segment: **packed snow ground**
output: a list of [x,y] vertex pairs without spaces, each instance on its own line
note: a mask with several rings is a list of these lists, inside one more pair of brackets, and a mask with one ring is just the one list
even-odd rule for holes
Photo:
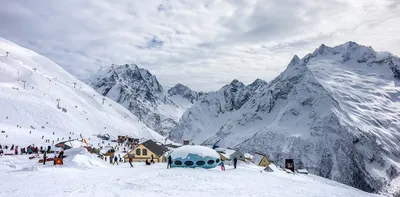
[[222,171],[218,168],[208,170],[199,168],[193,169],[186,169],[180,168],[166,169],[166,163],[161,163],[147,166],[142,163],[134,163],[134,168],[130,168],[128,163],[123,163],[119,165],[112,165],[89,154],[84,148],[74,148],[65,152],[64,166],[45,165],[37,163],[37,159],[29,160],[27,155],[15,156],[6,156],[0,157],[0,178],[0,196],[16,197],[29,196],[72,196],[76,197],[82,196],[179,196],[203,197],[208,196],[222,197],[243,196],[281,196],[293,197],[306,196],[327,196],[360,197],[377,196],[344,185],[339,183],[312,175],[294,175],[275,169],[273,173],[261,172],[261,167],[243,163],[235,171],[231,166],[226,166],[227,171]]

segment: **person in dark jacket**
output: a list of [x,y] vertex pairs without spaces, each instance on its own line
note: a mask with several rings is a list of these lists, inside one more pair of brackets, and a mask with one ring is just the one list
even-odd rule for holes
[[170,156],[168,156],[167,161],[168,159],[167,164],[168,162],[167,167],[168,168],[166,169],[171,168],[172,162],[172,157]]
[[153,155],[151,155],[150,160],[151,163],[155,163],[154,160]]
[[237,158],[235,157],[233,161],[234,161],[234,169],[236,169],[237,165]]
[[148,160],[147,158],[145,162],[147,166],[148,165],[152,165],[151,164]]
[[118,157],[116,156],[114,157],[114,161],[113,165],[115,165],[116,162],[118,166],[119,165],[118,162]]
[[43,165],[45,165],[47,157],[45,152],[44,154],[43,157]]

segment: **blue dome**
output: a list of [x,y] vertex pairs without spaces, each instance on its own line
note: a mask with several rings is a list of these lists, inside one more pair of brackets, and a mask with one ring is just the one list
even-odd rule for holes
[[214,150],[210,148],[203,146],[187,145],[176,149],[171,152],[170,155],[172,159],[172,162],[171,167],[190,167],[188,168],[200,167],[208,169],[211,168],[215,168],[220,162],[220,155]]

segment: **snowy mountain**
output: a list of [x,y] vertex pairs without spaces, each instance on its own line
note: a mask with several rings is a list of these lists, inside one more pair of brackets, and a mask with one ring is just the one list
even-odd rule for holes
[[162,135],[166,136],[170,130],[174,127],[179,119],[186,109],[178,105],[168,97],[162,86],[158,82],[157,78],[145,69],[141,68],[134,64],[113,65],[109,68],[100,70],[88,79],[87,83],[95,89],[98,93],[111,99],[119,103],[125,107],[136,116],[145,124],[149,127]]
[[200,97],[205,93],[201,92],[197,93],[197,92],[192,90],[188,87],[179,83],[167,91],[168,95],[168,96],[171,100],[182,108],[185,109],[189,108],[197,101],[199,97]]
[[246,86],[236,80],[216,92],[210,93],[203,97],[184,113],[178,124],[169,134],[172,139],[179,142],[185,139],[198,144],[212,145],[216,144],[222,147],[234,147],[245,152],[263,152],[279,165],[283,165],[284,159],[293,158],[297,167],[308,168],[310,172],[328,178],[371,192],[386,192],[393,186],[393,182],[400,174],[400,124],[398,120],[400,108],[399,58],[387,52],[376,52],[370,47],[360,46],[352,41],[336,47],[321,46],[314,52],[301,59],[295,56],[284,71],[274,80],[254,90],[250,85]]
[[139,138],[155,139],[162,142],[163,137],[149,128],[138,120],[139,119],[117,103],[100,95],[87,85],[72,76],[50,60],[30,50],[21,47],[0,37],[0,130],[5,132],[0,133],[0,144],[9,144],[26,145],[31,144],[42,145],[46,144],[46,139],[56,142],[70,138],[79,138],[80,134],[90,142],[97,144],[100,140],[89,139],[93,134],[106,133],[115,138],[119,135],[129,135]]

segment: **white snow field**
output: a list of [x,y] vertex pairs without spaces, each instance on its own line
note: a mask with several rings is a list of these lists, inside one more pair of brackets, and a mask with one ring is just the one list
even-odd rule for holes
[[75,197],[84,196],[157,196],[161,197],[168,196],[179,197],[177,196],[206,197],[210,196],[219,197],[245,196],[256,197],[274,196],[297,197],[328,197],[332,196],[339,197],[363,197],[376,196],[336,182],[313,175],[288,174],[274,167],[275,172],[261,172],[263,168],[250,164],[240,163],[236,170],[226,165],[226,171],[220,171],[219,167],[212,169],[192,168],[178,168],[166,169],[166,163],[161,163],[147,166],[142,163],[134,163],[134,168],[130,168],[128,163],[124,163],[114,166],[98,158],[92,156],[84,148],[73,148],[65,152],[64,166],[45,165],[37,163],[37,159],[31,160],[25,155],[0,157],[0,181],[0,196],[14,197],[24,197],[71,196]]
[[[78,80],[48,59],[30,50],[26,49],[4,39],[0,37],[0,130],[5,132],[0,133],[0,144],[14,144],[22,147],[31,144],[40,145],[50,145],[58,141],[66,140],[70,137],[75,138],[80,138],[80,134],[90,142],[96,145],[101,141],[92,134],[107,133],[114,139],[120,134],[141,138],[152,139],[163,142],[164,138],[157,133],[147,127],[126,109],[112,100],[100,95],[89,86]],[[46,143],[47,138],[50,142]]]

